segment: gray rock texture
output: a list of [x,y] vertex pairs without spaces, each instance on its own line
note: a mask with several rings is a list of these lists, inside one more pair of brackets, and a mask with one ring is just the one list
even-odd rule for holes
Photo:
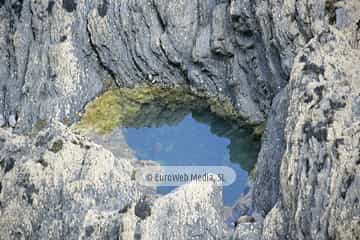
[[[258,225],[263,221],[238,227],[233,234],[240,239],[277,239],[360,239],[359,188],[359,150],[360,84],[358,64],[360,59],[360,2],[356,0],[266,0],[204,0],[200,1],[178,0],[0,0],[0,126],[8,129],[0,129],[0,237],[6,239],[79,239],[142,239],[159,239],[169,237],[184,239],[198,235],[198,239],[222,239],[227,230],[222,228],[218,190],[212,184],[200,188],[190,185],[166,197],[152,200],[152,214],[143,219],[136,214],[136,205],[142,198],[144,191],[131,177],[134,168],[128,148],[123,144],[124,152],[112,148],[113,153],[85,138],[75,135],[65,126],[53,121],[60,121],[68,126],[78,119],[84,105],[110,86],[129,87],[141,84],[185,85],[195,92],[229,99],[247,124],[266,123],[252,194],[252,211],[265,217],[264,224],[255,230],[256,234],[245,234],[249,226]],[[184,199],[188,192],[198,197]],[[163,217],[170,217],[173,221],[165,223]],[[100,144],[107,139],[95,139]]]
[[273,96],[285,85],[287,77],[279,64],[278,54],[270,54],[275,60],[266,58],[267,51],[263,38],[256,20],[254,3],[234,1],[230,4],[222,1],[210,0],[196,2],[184,0],[161,1],[163,0],[89,1],[64,0],[60,1],[47,0],[39,1],[28,0],[18,1],[4,0],[0,8],[1,33],[0,42],[1,59],[0,64],[0,82],[1,86],[0,99],[1,113],[0,124],[7,123],[22,130],[28,129],[39,121],[54,118],[58,120],[72,122],[77,119],[77,112],[81,111],[85,103],[95,97],[103,89],[114,81],[120,86],[132,86],[146,82],[171,85],[178,84],[190,86],[194,91],[205,92],[209,95],[229,98],[248,123],[260,123],[264,120]]
[[[119,215],[118,211],[140,198],[140,192],[135,181],[131,180],[133,168],[128,160],[115,158],[112,153],[96,144],[89,142],[84,138],[73,134],[59,124],[51,126],[50,130],[42,131],[34,138],[24,137],[12,134],[8,131],[0,129],[0,134],[2,143],[0,151],[1,170],[0,174],[1,184],[0,200],[1,204],[0,211],[0,233],[1,239],[78,239],[83,227],[86,231],[88,218],[94,218],[93,215],[98,215],[104,218],[104,222],[110,222]],[[113,231],[106,223],[101,231]]]
[[141,239],[224,239],[226,235],[223,215],[222,210],[222,188],[212,182],[202,183],[193,182],[189,184],[179,187],[176,191],[156,200],[151,209],[151,215],[147,217],[141,225]]
[[256,177],[252,192],[252,208],[257,212],[264,215],[272,209],[278,199],[279,189],[280,169],[281,161],[285,148],[284,128],[286,123],[288,102],[287,87],[285,87],[274,99],[272,108],[269,113],[267,124],[262,139],[262,146],[258,156],[258,161],[256,167]]
[[359,239],[359,223],[360,209],[359,198],[360,194],[359,187],[360,172],[359,161],[359,117],[357,112],[360,89],[360,80],[359,69],[354,67],[360,60],[359,50],[353,50],[342,34],[333,29],[332,31],[324,31],[309,42],[296,58],[289,84],[289,108],[285,131],[286,139],[286,149],[281,163],[280,184],[280,196],[276,206],[265,219],[264,234],[263,239]]
[[237,226],[232,237],[232,239],[237,240],[260,240],[261,238],[261,225],[258,223],[242,223]]

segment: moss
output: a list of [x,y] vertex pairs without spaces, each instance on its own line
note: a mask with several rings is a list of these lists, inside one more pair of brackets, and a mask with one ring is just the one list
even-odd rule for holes
[[[85,129],[92,128],[100,133],[104,133],[109,132],[115,128],[116,126],[120,124],[120,119],[122,118],[121,113],[122,113],[121,104],[119,101],[119,89],[114,89],[108,91],[101,96],[97,98],[92,102],[87,105],[85,113],[80,122],[80,124],[76,127],[80,129]],[[127,107],[130,109],[130,106]]]
[[143,106],[155,102],[160,102],[164,105],[175,108],[184,104],[195,104],[196,97],[179,88],[169,88],[161,87],[145,86],[145,87],[113,89],[106,92],[87,105],[85,109],[85,113],[76,128],[80,130],[94,130],[99,133],[104,134],[109,133],[119,125],[128,125],[132,123],[141,112]]
[[216,98],[209,98],[208,102],[211,107],[211,111],[222,117],[227,118],[234,119],[238,119],[239,117],[239,115],[237,114],[235,109],[232,104],[228,99],[222,100],[220,100]]
[[30,136],[36,136],[39,132],[43,130],[48,126],[48,122],[47,121],[43,119],[39,119],[32,127],[31,131],[29,133]]
[[256,179],[256,165],[255,167],[251,169],[248,173],[248,176],[250,180],[254,182]]
[[59,140],[57,140],[54,142],[49,150],[55,153],[58,153],[63,147],[63,142],[60,138]]
[[39,119],[35,125],[35,130],[38,132],[46,128],[48,124],[46,120],[42,119],[40,119],[40,121]]
[[254,138],[260,139],[262,136],[264,132],[266,127],[265,124],[265,123],[258,125],[254,127],[253,134],[256,137]]
[[[211,111],[220,116],[229,119],[238,119],[240,118],[232,104],[228,99],[223,100],[196,95],[186,88],[177,86],[175,87],[153,86],[144,85],[133,88],[115,88],[109,90],[97,98],[86,106],[84,115],[79,123],[74,127],[81,131],[94,131],[101,134],[106,134],[112,132],[117,126],[137,126],[141,120],[149,125],[151,120],[160,121],[161,114],[166,110],[171,112],[182,111],[189,111],[210,108]],[[151,107],[159,115],[149,116],[144,106]],[[176,122],[176,116],[174,116],[172,121]],[[169,118],[172,116],[166,116]]]

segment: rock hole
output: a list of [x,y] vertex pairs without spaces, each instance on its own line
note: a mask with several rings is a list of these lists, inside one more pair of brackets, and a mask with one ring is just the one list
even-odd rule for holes
[[33,201],[33,195],[34,193],[38,193],[39,191],[35,186],[34,184],[30,182],[30,176],[27,174],[22,177],[24,178],[20,180],[19,185],[20,186],[24,188],[24,190],[22,198],[25,202],[26,200],[28,204],[32,205]]
[[360,158],[356,161],[356,165],[360,165]]
[[5,158],[0,161],[0,165],[3,170],[4,170],[4,173],[6,173],[12,170],[15,164],[15,159],[11,157],[7,157]]
[[45,169],[48,165],[48,163],[41,157],[37,162],[43,166]]
[[308,158],[306,159],[305,160],[306,173],[307,177],[309,175],[310,167],[310,162]]
[[0,150],[4,147],[6,140],[4,138],[0,138]]
[[12,4],[12,8],[14,12],[20,20],[23,4],[23,0],[18,0],[16,1]]
[[86,226],[85,229],[85,235],[86,237],[90,237],[95,231],[95,230],[93,226]]
[[325,3],[325,11],[328,17],[329,24],[333,25],[336,24],[336,10],[339,8],[334,5],[339,1],[337,0],[327,0]]
[[348,176],[344,183],[342,188],[341,189],[341,196],[344,200],[346,197],[346,195],[348,190],[355,179],[355,176],[353,175],[349,175],[351,176]]
[[151,210],[152,204],[145,196],[138,201],[135,206],[135,215],[141,219],[143,220],[150,216],[151,216]]
[[55,1],[49,1],[48,3],[47,12],[51,15],[53,13],[53,9],[55,5]]
[[106,16],[108,9],[108,0],[103,0],[101,5],[100,3],[97,8],[99,16],[104,17]]
[[309,63],[309,64],[304,65],[303,71],[307,74],[314,73],[318,75],[320,75],[318,74],[324,75],[325,70],[323,66],[319,66],[313,63]]
[[60,42],[65,42],[67,40],[67,36],[65,35],[60,38]]
[[65,10],[70,13],[74,11],[75,9],[76,11],[77,3],[74,1],[76,0],[63,0],[62,5]]

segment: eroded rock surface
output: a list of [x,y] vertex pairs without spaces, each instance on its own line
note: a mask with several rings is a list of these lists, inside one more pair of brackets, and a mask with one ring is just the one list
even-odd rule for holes
[[1,149],[1,168],[0,177],[1,185],[0,200],[1,204],[0,211],[0,234],[2,239],[43,239],[47,238],[58,239],[75,239],[80,233],[84,222],[90,212],[94,211],[105,216],[118,211],[130,203],[140,198],[140,192],[135,182],[130,179],[133,169],[131,162],[125,159],[120,160],[114,157],[112,153],[103,148],[69,132],[63,125],[52,125],[49,130],[40,132],[38,136],[33,138],[19,136],[1,129],[1,137],[3,141]]
[[226,235],[222,209],[222,188],[218,186],[213,182],[200,183],[192,182],[161,198],[155,200],[151,209],[151,215],[144,220],[141,227],[141,239],[224,239]]
[[[356,239],[360,236],[359,223],[359,122],[360,110],[359,79],[360,3],[356,0],[341,1],[335,0],[282,1],[218,0],[191,1],[187,0],[85,0],[0,0],[0,126],[13,127],[19,132],[29,134],[45,127],[54,119],[70,124],[77,120],[86,103],[112,85],[131,87],[138,84],[183,85],[190,87],[192,91],[229,99],[246,123],[262,123],[267,119],[262,149],[259,156],[253,193],[252,208],[265,217],[264,226],[256,229],[255,240],[261,228],[262,239]],[[1,203],[0,236],[7,238],[27,237],[31,239],[44,238],[117,238],[128,239],[142,235],[187,237],[198,230],[207,239],[219,239],[219,220],[214,213],[219,210],[217,202],[212,202],[203,195],[199,196],[211,211],[201,208],[199,213],[211,216],[213,221],[200,221],[200,225],[175,229],[177,221],[169,223],[175,231],[168,232],[164,227],[154,232],[142,231],[140,226],[156,226],[157,219],[167,214],[158,209],[141,224],[128,203],[140,200],[141,191],[131,179],[129,160],[118,162],[110,152],[69,132],[64,126],[58,127],[51,126],[36,138],[18,135],[8,130],[0,130],[1,171],[0,198]],[[166,209],[174,209],[169,204],[175,197],[181,201],[183,196],[181,191],[158,201]],[[184,210],[184,216],[193,217],[195,212],[188,213],[199,200],[193,199]],[[175,211],[173,220],[178,220],[182,214]],[[108,181],[114,177],[119,184]],[[120,152],[116,156],[129,156]],[[178,222],[190,221],[187,217]],[[184,207],[180,201],[177,206]]]
[[360,91],[360,80],[359,69],[353,66],[360,61],[360,55],[358,50],[353,50],[341,33],[325,31],[311,41],[299,54],[295,61],[290,81],[288,117],[285,130],[286,140],[286,148],[281,166],[280,185],[280,198],[275,208],[271,210],[265,221],[264,239],[284,238],[299,239],[357,239],[359,235],[359,218],[360,214],[359,195],[359,178],[360,174],[359,159],[359,117],[356,110]]

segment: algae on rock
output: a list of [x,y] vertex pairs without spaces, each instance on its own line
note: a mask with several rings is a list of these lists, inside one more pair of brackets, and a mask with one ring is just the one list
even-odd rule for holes
[[98,133],[103,134],[109,133],[118,126],[133,127],[141,127],[177,123],[189,112],[195,110],[203,110],[208,109],[221,117],[239,121],[241,118],[236,112],[229,100],[220,100],[214,97],[202,96],[191,92],[187,89],[183,87],[144,86],[132,88],[117,88],[111,89],[106,92],[87,105],[85,112],[81,120],[76,126],[77,129],[84,131],[92,130]]

